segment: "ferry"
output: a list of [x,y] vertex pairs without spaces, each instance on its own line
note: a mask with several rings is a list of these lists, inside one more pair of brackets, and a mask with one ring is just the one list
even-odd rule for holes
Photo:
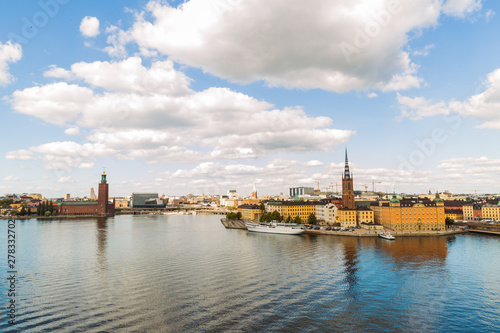
[[270,223],[262,223],[258,224],[254,223],[247,223],[245,224],[249,232],[258,232],[265,233],[282,234],[295,235],[299,235],[305,232],[305,230],[301,228],[301,226],[297,224],[291,224],[272,222]]
[[383,231],[379,234],[379,237],[390,240],[395,240],[395,238],[389,231],[385,230]]

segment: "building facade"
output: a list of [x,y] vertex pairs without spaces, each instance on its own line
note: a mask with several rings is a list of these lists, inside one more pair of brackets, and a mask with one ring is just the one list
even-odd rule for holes
[[316,204],[318,203],[312,202],[288,201],[284,201],[286,202],[282,202],[282,211],[283,211],[282,215],[285,220],[290,216],[293,220],[298,215],[303,222],[307,222],[308,218],[311,213],[316,215]]
[[299,196],[306,195],[310,195],[314,194],[314,188],[310,187],[295,187],[289,189],[290,194],[290,198],[293,199]]
[[386,228],[396,231],[418,231],[445,230],[445,216],[443,200],[437,195],[433,202],[427,199],[415,198],[404,198],[400,200],[395,197],[389,201],[380,201],[371,205],[374,214],[375,223],[383,225]]
[[489,219],[497,221],[500,220],[500,201],[499,204],[485,204],[482,208],[482,218],[485,219]]
[[130,207],[134,208],[157,209],[165,208],[164,201],[159,198],[158,193],[132,193],[130,201]]
[[336,205],[332,203],[328,203],[324,204],[317,204],[316,207],[316,216],[319,223],[320,224],[327,224],[332,225],[336,223],[337,223],[338,215],[338,209]]
[[245,220],[255,221],[259,221],[260,217],[262,216],[262,212],[260,209],[259,205],[243,204],[238,207],[238,211],[242,213],[242,218]]
[[342,208],[338,210],[338,223],[339,221],[341,227],[348,228],[352,228],[357,226],[357,221],[356,219],[357,213],[356,209],[346,208]]

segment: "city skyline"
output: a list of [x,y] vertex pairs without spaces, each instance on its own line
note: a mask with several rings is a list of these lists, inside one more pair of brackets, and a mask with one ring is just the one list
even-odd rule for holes
[[498,2],[474,0],[420,1],[409,3],[401,1],[320,1],[287,5],[279,1],[253,2],[214,0],[168,1],[110,1],[103,4],[96,1],[43,0],[31,3],[9,3],[0,15],[0,81],[4,122],[2,133],[0,193],[42,193],[49,198],[69,193],[73,196],[88,196],[104,169],[109,176],[110,196],[127,196],[134,192],[153,191],[168,195],[203,194],[225,194],[230,188],[250,197],[255,182],[259,195],[275,195],[297,186],[329,188],[341,187],[346,147],[356,190],[373,187],[380,192],[424,193],[447,190],[456,193],[500,193],[500,151],[493,149],[500,140],[500,60]]

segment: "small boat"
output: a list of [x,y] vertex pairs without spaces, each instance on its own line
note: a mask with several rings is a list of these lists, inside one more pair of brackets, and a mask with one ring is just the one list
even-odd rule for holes
[[258,224],[254,223],[247,223],[245,224],[249,232],[255,232],[268,233],[279,234],[298,235],[302,234],[305,230],[301,228],[300,224],[291,224],[272,222],[270,223],[262,223]]
[[385,230],[383,231],[379,234],[379,237],[389,240],[395,240],[395,238],[389,231]]

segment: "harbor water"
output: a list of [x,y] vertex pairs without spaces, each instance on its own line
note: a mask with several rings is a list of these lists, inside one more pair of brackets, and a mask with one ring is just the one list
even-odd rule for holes
[[244,230],[224,229],[219,216],[210,215],[184,216],[145,215],[124,215],[105,219],[57,220],[48,221],[34,220],[16,221],[16,326],[8,323],[8,311],[7,220],[1,221],[0,244],[3,253],[0,268],[3,278],[0,287],[0,331],[27,332],[106,332],[124,331],[157,332],[325,332],[344,331],[369,332],[500,332],[500,237],[474,234],[436,237],[402,237],[392,241],[376,238],[301,235],[297,236],[250,233]]

